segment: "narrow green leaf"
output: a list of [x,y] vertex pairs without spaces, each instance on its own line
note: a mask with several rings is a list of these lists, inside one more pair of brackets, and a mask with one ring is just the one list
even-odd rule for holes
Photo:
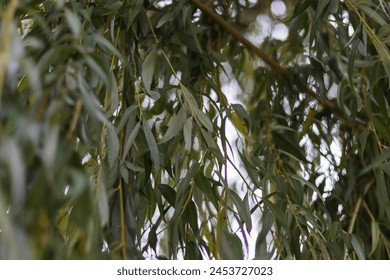
[[107,108],[108,105],[108,109],[106,111],[106,115],[108,118],[114,115],[117,110],[118,110],[119,104],[119,97],[118,86],[114,75],[111,71],[110,75],[110,79],[112,82],[111,92],[110,90],[109,93],[109,104],[105,104],[106,108]]
[[276,131],[272,131],[272,136],[278,149],[286,152],[293,155],[293,156],[297,158],[301,161],[303,162],[307,162],[307,159],[304,150],[299,145],[295,134],[286,130],[284,133],[280,133]]
[[146,93],[150,96],[151,87],[153,79],[156,61],[156,48],[154,48],[147,54],[144,60],[142,67],[142,79]]
[[175,13],[176,12],[172,10],[172,11],[167,12],[163,14],[163,15],[159,20],[157,23],[156,28],[159,28],[165,24],[174,17]]
[[390,210],[390,201],[388,193],[388,186],[385,179],[384,173],[382,169],[375,169],[376,187],[377,185],[378,195],[379,199],[378,200],[380,207],[388,211]]
[[82,28],[81,27],[81,23],[79,18],[74,12],[69,9],[65,9],[65,16],[69,26],[72,32],[75,36],[80,36]]
[[369,6],[365,4],[358,5],[358,7],[370,18],[374,21],[378,23],[381,26],[385,25],[389,22],[384,19],[375,11],[369,7]]
[[39,61],[37,65],[37,69],[38,69],[43,73],[48,70],[49,67],[55,63],[59,63],[62,62],[68,58],[70,54],[74,51],[74,49],[66,45],[61,45],[55,48],[52,48],[47,51],[41,56]]
[[248,196],[246,195],[243,201],[238,194],[234,191],[229,189],[229,193],[228,191],[229,196],[237,210],[237,212],[241,220],[241,223],[245,223],[247,229],[249,233],[250,233],[252,226],[251,216],[249,207],[248,202]]
[[295,204],[294,206],[297,210],[300,215],[309,223],[314,227],[320,231],[324,230],[323,229],[323,225],[320,222],[320,221],[312,211],[305,207],[304,206]]
[[383,162],[389,160],[390,156],[390,149],[387,149],[373,159],[370,164],[361,170],[359,174],[360,176],[365,174],[375,168],[380,166]]
[[193,23],[191,21],[189,17],[187,21],[190,27],[191,33],[198,50],[200,54],[204,54],[203,53],[200,42],[199,41],[196,30]]
[[221,247],[221,252],[220,252],[222,260],[243,260],[244,258],[243,249],[241,240],[237,235],[230,232],[226,229],[224,228],[222,231],[221,242],[222,246]]
[[186,210],[182,207],[185,207],[188,202],[189,197],[191,194],[190,184],[192,180],[197,174],[200,166],[198,162],[192,166],[191,167],[183,179],[182,179],[178,185],[175,206],[176,204],[176,210],[174,218],[180,218],[183,213],[183,211]]
[[185,121],[183,132],[184,134],[185,148],[188,152],[191,148],[192,146],[192,118],[193,117],[189,118]]
[[315,10],[315,14],[311,28],[310,37],[310,42],[312,43],[315,38],[314,38],[317,33],[319,27],[321,22],[329,7],[330,1],[332,0],[319,0],[317,6]]
[[113,166],[115,161],[118,160],[120,145],[118,137],[114,128],[110,125],[107,128],[106,142],[107,144],[107,157],[109,166]]
[[164,143],[170,140],[174,137],[178,135],[181,130],[183,129],[187,116],[187,106],[183,105],[179,111],[177,115],[171,118],[168,123],[168,128],[166,132],[160,142],[160,143]]
[[390,24],[388,23],[384,25],[380,27],[380,28],[377,34],[380,39],[383,40],[387,40],[390,35]]
[[151,158],[154,163],[156,168],[158,168],[160,165],[160,159],[159,152],[155,137],[154,136],[146,120],[144,118],[142,122],[142,123],[144,134],[146,138],[147,143],[150,150],[150,154]]
[[54,127],[46,128],[44,132],[44,145],[42,153],[42,159],[47,168],[50,169],[55,164],[57,155],[58,155],[58,145],[60,134],[60,128],[58,126]]
[[90,69],[94,72],[101,78],[108,89],[110,91],[112,87],[111,75],[110,77],[109,75],[110,71],[109,70],[106,64],[105,66],[103,62],[97,55],[92,55],[84,54],[84,59],[88,65]]
[[377,221],[372,220],[371,223],[371,229],[372,241],[371,250],[369,255],[372,255],[375,251],[379,243],[380,239],[380,229],[378,224]]
[[310,188],[316,193],[323,203],[324,203],[324,201],[321,193],[316,186],[315,186],[311,183],[300,176],[297,175],[292,173],[286,173],[284,174],[288,177],[290,177],[299,181],[304,185],[306,185]]
[[184,259],[187,260],[202,260],[202,256],[199,245],[192,241],[187,241],[185,247],[186,245],[186,249]]
[[244,213],[246,229],[249,234],[250,234],[252,229],[252,225],[251,212],[249,202],[249,198],[248,191],[244,197],[243,201],[244,207]]
[[218,206],[218,196],[216,192],[216,188],[215,187],[211,185],[210,180],[207,179],[202,172],[199,172],[194,178],[196,186],[200,189],[207,199],[217,208]]
[[360,260],[365,260],[366,258],[365,250],[364,249],[364,245],[362,241],[359,236],[358,236],[354,234],[352,236],[351,243],[353,248],[357,255]]
[[358,45],[359,41],[357,40],[356,40],[353,45],[352,48],[349,58],[348,65],[348,70],[349,84],[352,91],[356,98],[357,102],[358,112],[360,112],[362,107],[362,99],[356,91],[355,89],[354,82],[354,80],[353,82],[355,76],[354,73],[355,59]]
[[390,130],[388,129],[388,125],[386,124],[386,120],[385,120],[382,118],[380,119],[370,112],[368,113],[370,118],[377,132],[378,133],[388,141],[390,141]]
[[[11,182],[11,186],[12,207],[16,209],[13,210],[16,212],[21,209],[23,209],[26,196],[26,180],[25,165],[20,148],[13,140],[9,139],[6,143],[2,143],[0,147],[0,160],[4,159],[8,166],[8,171],[10,175]],[[5,206],[9,208],[9,205]],[[1,211],[5,210],[0,210]]]
[[312,0],[305,0],[303,1],[298,1],[294,8],[293,16],[288,20],[291,20],[300,15],[309,7],[312,2]]
[[160,184],[158,187],[162,195],[165,199],[171,206],[175,208],[176,202],[176,191],[170,186],[166,184]]
[[288,224],[287,217],[283,211],[274,204],[266,199],[263,199],[264,202],[270,210],[272,214],[278,222],[279,222],[281,226],[287,230],[288,228]]
[[104,183],[103,182],[102,169],[103,167],[101,166],[98,173],[96,180],[97,185],[96,186],[98,207],[100,216],[101,226],[105,226],[108,222],[109,218],[109,211],[110,213],[107,194]]
[[186,220],[190,226],[194,234],[197,235],[199,234],[198,217],[198,210],[196,207],[195,203],[192,201],[191,200],[187,207],[185,212]]
[[136,172],[142,172],[146,169],[141,166],[136,164],[129,161],[125,161],[125,165],[128,169],[133,171]]
[[106,49],[110,51],[108,52],[115,54],[125,66],[129,67],[130,65],[126,58],[123,55],[113,44],[113,43],[108,40],[104,37],[97,33],[93,33],[88,37],[86,38],[90,38],[94,41],[101,47],[105,48]]
[[333,14],[337,13],[339,6],[340,3],[339,0],[331,0],[331,3],[329,7],[329,12]]
[[329,228],[329,241],[333,243],[335,243],[340,237],[342,232],[342,228],[340,223],[338,222],[333,222],[333,223]]
[[108,1],[107,4],[106,3],[108,9],[113,11],[117,11],[123,6],[123,2],[122,1],[118,1],[114,0],[115,1]]
[[127,139],[125,139],[125,145],[124,145],[122,157],[123,159],[126,158],[127,154],[128,154],[130,149],[133,144],[135,139],[138,134],[140,126],[140,123],[137,123],[137,124],[132,131]]
[[128,120],[131,114],[134,113],[135,110],[138,109],[138,106],[134,105],[132,105],[128,107],[122,115],[121,118],[116,127],[116,132],[119,133],[122,129]]
[[360,146],[360,150],[359,152],[362,157],[365,153],[367,140],[370,132],[370,127],[366,127],[359,137]]
[[244,121],[248,127],[249,129],[251,125],[250,117],[247,111],[243,106],[243,105],[236,103],[238,104],[231,104],[232,107],[237,114],[240,118],[240,119]]
[[194,97],[187,87],[186,88],[183,84],[182,87],[182,91],[186,102],[193,116],[197,121],[199,123],[205,127],[208,131],[212,132],[213,130],[213,124],[205,113],[199,109],[198,105]]
[[262,213],[261,220],[261,229],[258,235],[258,240],[264,242],[266,242],[266,238],[271,229],[274,222],[274,219],[272,213],[269,211],[265,211]]
[[129,30],[133,23],[136,18],[140,12],[143,8],[144,1],[142,0],[135,0],[131,1],[126,5],[129,5],[129,11],[128,16],[126,21],[125,19],[125,23],[127,27],[127,30]]

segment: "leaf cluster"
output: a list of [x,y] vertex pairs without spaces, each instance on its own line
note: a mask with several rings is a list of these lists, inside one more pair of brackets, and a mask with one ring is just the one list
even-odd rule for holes
[[[244,259],[388,259],[390,250],[389,151],[390,5],[382,0],[354,0],[282,1],[286,9],[283,16],[272,14],[271,1],[177,1],[103,0],[51,1],[12,1],[0,1],[0,136],[0,258],[17,259]],[[283,25],[288,33],[283,41],[271,29],[259,31],[263,35],[256,43],[248,39],[264,21],[274,26]],[[234,101],[226,90],[235,81],[241,102]],[[232,172],[239,179],[231,180]]]

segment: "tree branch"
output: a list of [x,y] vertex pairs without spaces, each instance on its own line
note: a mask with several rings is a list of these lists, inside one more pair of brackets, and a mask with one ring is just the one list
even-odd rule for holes
[[194,6],[198,8],[207,15],[236,39],[253,52],[262,60],[268,65],[278,74],[284,77],[287,77],[288,71],[262,51],[242,35],[240,31],[239,31],[229,23],[217,14],[210,8],[206,5],[202,3],[197,0],[191,0]]
[[[191,0],[192,4],[199,9],[213,20],[224,29],[231,35],[254,53],[262,60],[276,73],[290,82],[289,70],[283,67],[276,61],[270,57],[247,39],[241,34],[241,32],[234,27],[217,14],[208,6],[204,4],[197,0]],[[341,119],[345,119],[345,117],[341,110],[337,107],[334,103],[327,99],[319,97],[314,91],[309,88],[307,84],[298,80],[294,82],[296,82],[299,88],[312,98],[316,100],[326,109],[333,113]]]

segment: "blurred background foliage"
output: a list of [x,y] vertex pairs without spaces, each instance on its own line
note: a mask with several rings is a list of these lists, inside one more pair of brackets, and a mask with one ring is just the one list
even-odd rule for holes
[[1,0],[0,8],[0,259],[377,259],[388,259],[390,255],[390,150],[389,85],[390,69],[390,4],[383,0],[262,0],[199,1],[81,0],[71,1]]

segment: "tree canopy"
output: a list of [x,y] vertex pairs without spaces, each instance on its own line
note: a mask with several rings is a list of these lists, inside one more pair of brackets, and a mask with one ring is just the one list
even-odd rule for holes
[[[2,0],[0,8],[0,258],[11,259],[379,259],[390,258],[390,149],[390,89],[390,4],[383,0],[268,0],[258,1],[240,0],[218,1],[186,0],[163,1],[117,0],[80,0],[70,1]],[[238,91],[238,99],[231,96]]]

